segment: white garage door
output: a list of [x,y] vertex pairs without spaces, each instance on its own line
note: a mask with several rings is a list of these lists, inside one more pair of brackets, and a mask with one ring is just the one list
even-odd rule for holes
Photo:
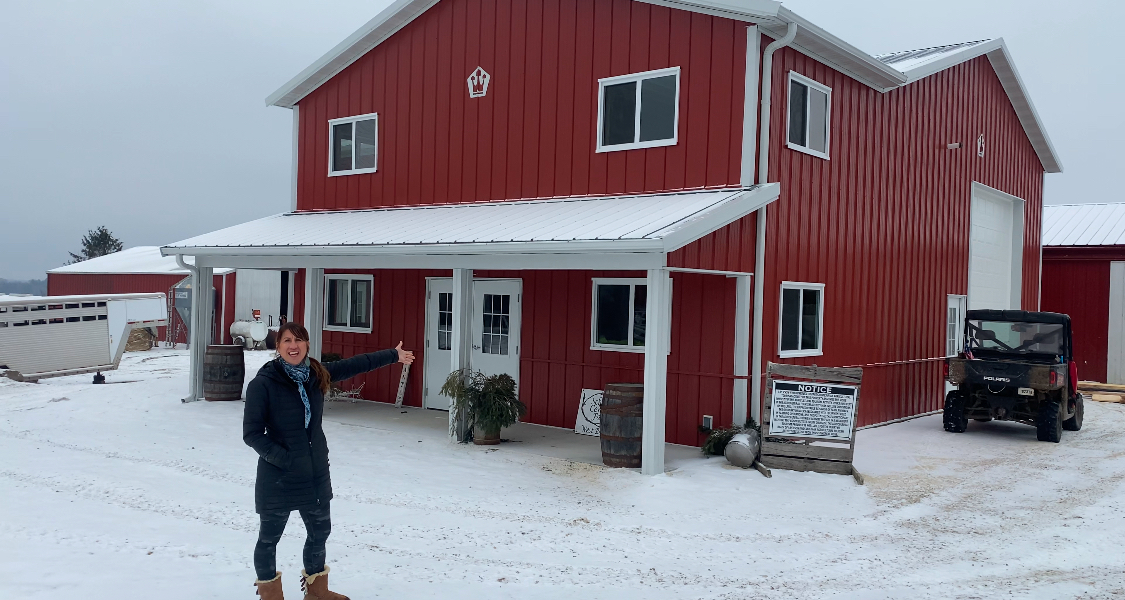
[[970,309],[1014,309],[1019,307],[1017,288],[1020,284],[1018,280],[1020,253],[1014,251],[1016,218],[1015,209],[1016,202],[996,193],[975,188],[972,196],[969,270],[968,303]]

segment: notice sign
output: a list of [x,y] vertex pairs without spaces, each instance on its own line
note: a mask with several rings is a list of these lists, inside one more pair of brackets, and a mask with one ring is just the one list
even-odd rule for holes
[[769,428],[769,435],[817,438],[849,441],[852,436],[856,406],[857,388],[853,386],[774,380]]
[[596,436],[600,436],[600,410],[603,397],[603,390],[583,389],[581,393],[580,408],[578,412],[576,420],[575,433],[586,435]]

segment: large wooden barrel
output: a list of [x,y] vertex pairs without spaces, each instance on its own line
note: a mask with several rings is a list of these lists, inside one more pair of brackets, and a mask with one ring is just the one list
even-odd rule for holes
[[604,391],[600,414],[600,434],[603,463],[610,467],[640,468],[642,457],[643,384],[622,384],[607,384]]
[[242,345],[209,345],[206,350],[203,368],[203,390],[205,399],[209,401],[231,401],[241,399],[245,375],[245,366]]

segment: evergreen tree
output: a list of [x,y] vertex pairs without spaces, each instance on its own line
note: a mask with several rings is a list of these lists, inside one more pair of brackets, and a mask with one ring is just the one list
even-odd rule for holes
[[72,264],[123,250],[123,244],[104,226],[100,226],[96,229],[90,231],[82,239],[82,249],[80,254],[70,253],[71,259],[67,264]]

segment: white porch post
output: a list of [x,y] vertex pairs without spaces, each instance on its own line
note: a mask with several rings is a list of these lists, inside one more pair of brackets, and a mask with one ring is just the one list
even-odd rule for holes
[[642,473],[648,475],[660,474],[664,472],[665,429],[666,415],[667,360],[670,340],[670,277],[665,269],[649,269],[647,273],[646,337],[644,370],[643,426],[642,439]]
[[324,316],[324,268],[306,268],[304,291],[305,295],[304,314],[304,325],[309,333],[309,356],[317,360],[321,360]]
[[204,377],[203,366],[207,345],[211,343],[213,319],[212,317],[214,301],[213,282],[213,269],[209,267],[198,267],[192,274],[191,314],[189,327],[190,341],[189,358],[190,362],[189,377],[189,395],[184,401],[203,400],[203,381]]
[[[748,384],[747,377],[749,368],[751,321],[751,276],[736,276],[736,295],[734,349],[734,370],[733,411],[732,415],[733,425],[743,426],[747,416],[747,396]],[[758,415],[754,414],[755,423],[758,419]]]
[[[471,366],[473,302],[473,269],[463,268],[453,269],[452,302],[451,363],[450,368],[451,372]],[[457,442],[467,441],[468,432],[468,424],[463,415],[456,413],[452,408],[449,412],[451,438]]]

